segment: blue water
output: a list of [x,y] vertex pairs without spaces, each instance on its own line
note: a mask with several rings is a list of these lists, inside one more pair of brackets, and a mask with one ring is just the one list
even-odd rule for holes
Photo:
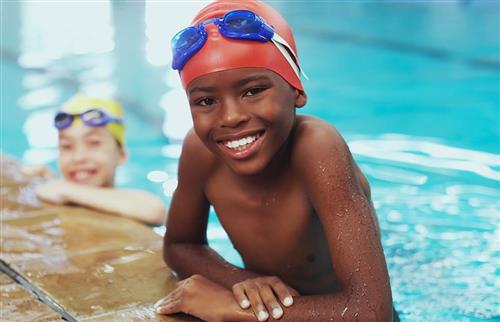
[[[289,20],[295,32],[302,64],[311,80],[304,82],[310,101],[300,112],[316,115],[334,124],[345,137],[356,160],[369,179],[383,235],[383,243],[389,268],[395,305],[403,321],[500,321],[500,234],[499,230],[500,188],[500,9],[498,1],[471,1],[424,2],[396,1],[364,2],[271,2]],[[103,3],[2,2],[1,80],[1,150],[30,163],[48,162],[55,169],[56,133],[49,125],[56,107],[78,90],[97,95],[114,95],[125,104],[129,161],[118,173],[118,185],[145,189],[162,196],[168,206],[176,181],[177,164],[182,137],[190,125],[188,109],[176,75],[166,67],[170,59],[167,41],[175,31],[186,24],[200,3]],[[212,213],[208,232],[211,245],[233,263],[241,265],[241,261]]]

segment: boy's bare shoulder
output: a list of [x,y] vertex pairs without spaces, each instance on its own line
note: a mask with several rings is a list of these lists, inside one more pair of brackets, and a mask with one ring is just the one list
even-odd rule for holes
[[299,158],[303,153],[307,153],[305,156],[312,156],[308,153],[313,152],[313,155],[317,155],[319,156],[324,152],[330,151],[333,149],[339,152],[347,152],[348,150],[346,143],[335,127],[329,123],[321,119],[311,116],[301,115],[297,117],[297,122],[295,132],[295,151],[298,155]]
[[318,118],[307,116],[299,116],[297,120],[292,161],[296,169],[305,176],[317,178],[327,176],[334,177],[337,182],[348,182],[354,177],[368,199],[371,194],[368,181],[354,160],[347,144],[343,138],[334,126]]
[[325,121],[315,117],[300,115],[297,119],[294,136],[294,143],[292,161],[295,169],[306,177],[314,177],[331,176],[336,178],[336,180],[345,180],[359,171],[359,170],[352,157],[351,153],[347,144],[335,127]]

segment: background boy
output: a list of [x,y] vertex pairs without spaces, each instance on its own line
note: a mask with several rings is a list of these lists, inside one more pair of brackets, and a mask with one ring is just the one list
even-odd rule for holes
[[[63,179],[52,179],[37,187],[37,196],[41,199],[50,203],[59,204],[75,204],[121,215],[142,221],[151,224],[163,224],[165,211],[162,200],[151,193],[139,190],[125,189],[118,189],[114,187],[114,181],[116,168],[127,160],[127,154],[124,147],[125,140],[122,108],[118,102],[77,94],[64,104],[60,112],[56,115],[54,123],[59,132],[59,140],[58,147],[59,151],[58,164]],[[47,175],[46,167],[36,167],[24,171],[33,174]]]
[[[191,27],[180,32],[173,39],[173,68],[178,69],[189,100],[194,127],[185,139],[179,166],[179,183],[169,210],[164,252],[166,262],[183,279],[174,291],[156,304],[158,313],[168,314],[184,312],[208,321],[260,321],[279,319],[286,321],[393,321],[393,311],[390,284],[368,182],[354,161],[345,142],[333,126],[317,118],[295,115],[295,109],[304,106],[307,100],[301,81],[294,40],[286,21],[273,9],[257,1],[235,2],[217,1],[202,9],[195,18]],[[206,231],[208,212],[211,204],[214,208],[220,221],[243,260],[246,268],[240,269],[226,262],[207,245]]]

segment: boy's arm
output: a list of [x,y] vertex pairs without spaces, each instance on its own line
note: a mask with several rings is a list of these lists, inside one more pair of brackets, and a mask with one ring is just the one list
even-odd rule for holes
[[103,188],[76,184],[61,179],[49,181],[37,187],[37,196],[41,199],[50,202],[60,204],[71,203],[84,206],[103,211],[117,214],[148,223],[155,224],[163,224],[165,215],[165,208],[160,198],[148,192],[139,190],[127,189]]
[[24,175],[31,176],[38,176],[43,177],[49,179],[51,179],[55,177],[54,173],[50,169],[47,165],[42,164],[38,164],[36,165],[26,165],[22,167],[22,172]]
[[186,137],[179,163],[178,185],[172,199],[167,218],[167,230],[164,240],[164,258],[167,264],[182,278],[186,278],[196,274],[200,274],[229,289],[236,283],[259,275],[246,270],[237,268],[226,261],[208,246],[206,232],[209,208],[209,204],[204,191],[205,183],[214,166],[214,158],[192,130]]
[[391,321],[393,309],[389,278],[378,230],[376,216],[369,197],[369,192],[345,142],[335,129],[325,122],[314,119],[303,123],[297,133],[297,144],[293,158],[296,167],[315,210],[320,218],[326,236],[336,278],[339,284],[340,291],[330,294],[298,297],[294,299],[294,306],[285,309],[285,313],[281,321],[327,321],[331,320],[354,321]]
[[[313,119],[301,125],[298,130],[295,151],[292,157],[296,174],[300,177],[316,212],[321,220],[327,241],[334,271],[340,290],[334,293],[318,295],[294,297],[293,305],[284,309],[284,314],[278,321],[346,321],[387,322],[392,321],[393,306],[388,273],[379,234],[377,220],[370,198],[370,191],[366,180],[355,163],[345,142],[335,129],[325,122]],[[230,321],[245,321],[233,317]],[[276,321],[270,314],[268,321]]]
[[[298,129],[305,132],[297,135],[300,139],[293,158],[298,171],[297,175],[301,176],[312,203],[322,222],[328,243],[336,277],[341,286],[341,291],[329,294],[296,297],[292,306],[284,309],[284,314],[278,321],[363,321],[386,322],[392,320],[392,300],[388,274],[377,227],[375,214],[368,196],[360,183],[360,178],[349,150],[342,138],[330,125],[321,123],[319,130],[316,123],[311,125],[313,129]],[[168,218],[167,227],[168,232],[165,239],[165,258],[168,264],[184,278],[198,273],[228,288],[238,282],[252,277],[252,272],[238,269],[227,263],[207,246],[205,233],[208,208],[208,203],[204,197],[202,184],[196,182],[196,178],[203,178],[204,173],[196,172],[180,181],[199,187],[200,191],[180,184]],[[249,310],[242,310],[233,306],[232,310],[224,313],[228,321],[246,321],[257,318],[248,315]],[[181,157],[179,176],[186,175],[186,160]],[[204,214],[201,219],[195,215],[196,209]],[[225,291],[220,290],[213,293],[214,298]],[[196,168],[196,162],[191,159],[191,168]],[[204,161],[194,157],[199,166]],[[185,292],[185,298],[191,297],[193,293]],[[179,230],[190,233],[182,237]],[[270,314],[267,321],[276,321]],[[182,305],[177,305],[175,309],[182,311]],[[181,210],[191,210],[181,214]]]

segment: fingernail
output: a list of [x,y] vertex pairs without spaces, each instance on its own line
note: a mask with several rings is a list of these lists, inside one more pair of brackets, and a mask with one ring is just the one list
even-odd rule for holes
[[156,307],[155,309],[156,313],[162,313],[161,307]]
[[268,319],[268,313],[264,311],[260,311],[258,314],[258,317],[259,321],[264,321]]
[[282,309],[280,308],[275,308],[272,310],[272,314],[275,319],[277,319],[281,317],[283,313]]
[[240,304],[242,308],[246,309],[247,308],[251,305],[250,304],[248,300],[247,299],[243,299]]
[[293,304],[293,298],[289,296],[288,296],[284,299],[283,304],[288,307],[289,306]]

